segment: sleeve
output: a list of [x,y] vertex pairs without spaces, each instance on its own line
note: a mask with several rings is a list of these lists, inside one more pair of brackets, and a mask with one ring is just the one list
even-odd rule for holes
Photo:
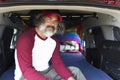
[[18,62],[23,75],[27,80],[50,80],[50,79],[45,77],[44,75],[40,74],[40,72],[36,71],[34,67],[32,65],[32,50],[34,43],[33,44],[34,40],[33,42],[28,38],[26,37],[20,37],[17,41],[16,45],[17,53]]
[[55,48],[51,61],[52,59],[52,64],[54,68],[59,75],[66,80],[68,79],[68,77],[74,76],[73,75],[67,67],[68,66],[64,66],[66,65],[64,64],[60,55],[60,45],[58,41],[56,41],[56,48]]

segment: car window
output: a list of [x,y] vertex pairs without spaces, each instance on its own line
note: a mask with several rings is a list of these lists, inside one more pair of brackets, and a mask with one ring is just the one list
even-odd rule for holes
[[114,37],[116,41],[120,41],[120,28],[117,27],[113,27],[113,29]]

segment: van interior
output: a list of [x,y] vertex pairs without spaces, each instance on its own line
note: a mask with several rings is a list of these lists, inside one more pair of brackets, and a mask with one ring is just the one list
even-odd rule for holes
[[[50,10],[57,11],[61,14],[63,18],[63,22],[65,25],[65,30],[64,34],[56,34],[55,37],[59,38],[60,44],[60,53],[63,60],[67,67],[68,66],[75,66],[79,67],[85,76],[87,80],[120,80],[120,29],[120,14],[119,16],[120,11],[116,12],[113,9],[113,12],[109,10],[105,12],[105,10],[101,11],[97,10],[96,11],[91,9],[91,11],[87,9],[88,10],[61,9],[48,9]],[[29,9],[27,10],[21,10],[5,11],[0,13],[0,80],[14,80],[14,71],[15,67],[14,58],[14,54],[16,41],[20,34],[24,31],[31,28],[35,28],[32,21],[36,14],[39,14],[42,9]]]

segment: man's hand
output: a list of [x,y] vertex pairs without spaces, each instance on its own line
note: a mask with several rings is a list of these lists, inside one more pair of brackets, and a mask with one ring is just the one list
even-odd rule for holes
[[75,80],[75,78],[73,77],[69,77],[68,80]]

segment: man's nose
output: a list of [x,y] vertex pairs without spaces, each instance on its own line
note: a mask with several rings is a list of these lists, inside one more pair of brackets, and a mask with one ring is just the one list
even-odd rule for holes
[[53,26],[55,26],[55,23],[52,21],[50,21],[50,25]]

